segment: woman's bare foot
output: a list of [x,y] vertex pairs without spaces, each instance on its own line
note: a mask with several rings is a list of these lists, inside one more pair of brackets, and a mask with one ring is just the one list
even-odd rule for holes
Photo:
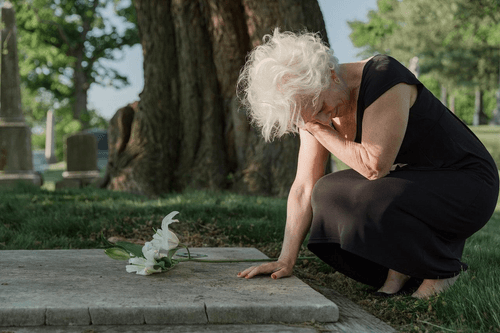
[[444,291],[454,284],[457,279],[459,275],[451,278],[445,279],[425,279],[417,290],[412,294],[412,298],[413,297],[421,299],[426,299]]
[[397,272],[393,270],[389,270],[387,278],[384,284],[377,292],[389,294],[394,294],[401,290],[405,283],[409,280],[410,276]]

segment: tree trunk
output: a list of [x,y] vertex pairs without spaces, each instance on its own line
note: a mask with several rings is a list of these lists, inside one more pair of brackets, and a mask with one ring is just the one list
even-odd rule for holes
[[448,106],[447,97],[447,88],[445,86],[441,85],[441,94],[440,99],[442,104],[446,107]]
[[485,124],[487,124],[488,120],[488,118],[484,112],[483,107],[483,91],[482,89],[478,87],[475,92],[475,110],[473,118],[473,125],[475,126]]
[[[258,132],[249,126],[245,110],[241,109],[236,96],[236,82],[248,52],[262,41],[263,34],[271,33],[276,25],[284,30],[299,30],[320,31],[326,41],[326,33],[322,16],[316,0],[230,0],[205,0],[193,1],[171,0],[135,0],[140,38],[143,47],[145,84],[138,106],[130,117],[129,140],[113,139],[110,135],[110,147],[120,141],[121,150],[110,158],[111,168],[108,188],[137,192],[152,196],[171,191],[180,191],[189,187],[214,189],[227,188],[245,192],[274,195],[286,195],[295,176],[299,143],[297,136],[289,136],[270,144],[265,143]],[[109,128],[118,132],[117,138],[126,137],[125,122],[121,122],[121,131],[117,126],[119,120]]]
[[74,93],[73,119],[78,120],[83,124],[84,128],[88,127],[88,123],[85,116],[87,112],[88,92],[89,86],[86,74],[83,68],[83,45],[76,51],[76,57],[73,76],[74,88],[75,88]]

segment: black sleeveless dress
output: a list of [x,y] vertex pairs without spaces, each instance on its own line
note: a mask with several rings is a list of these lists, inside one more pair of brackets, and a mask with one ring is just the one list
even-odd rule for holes
[[308,246],[310,250],[339,271],[361,282],[376,286],[383,285],[389,268],[419,279],[436,279],[453,277],[468,267],[460,261],[466,239],[485,225],[492,215],[498,200],[499,184],[497,167],[491,156],[476,136],[434,96],[430,93],[412,73],[396,60],[388,56],[378,55],[369,60],[364,66],[357,107],[357,127],[356,142],[362,142],[362,122],[364,110],[384,93],[396,84],[405,83],[417,86],[418,96],[410,111],[407,129],[393,169],[387,176],[377,180],[368,180],[353,170],[340,171],[322,177],[315,186],[312,197],[313,218]]

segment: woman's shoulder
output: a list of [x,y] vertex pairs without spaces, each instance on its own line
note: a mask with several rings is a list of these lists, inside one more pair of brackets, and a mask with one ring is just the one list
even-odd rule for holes
[[394,58],[388,55],[384,54],[378,54],[364,60],[365,64],[365,70],[371,70],[377,72],[381,74],[385,73],[389,73],[393,75],[397,73],[400,74],[406,74],[411,73],[401,62]]
[[371,57],[355,62],[348,63],[343,66],[350,69],[350,74],[357,73],[356,76],[359,76],[360,86],[363,82],[366,84],[376,81],[375,85],[379,85],[380,81],[384,81],[396,79],[397,81],[397,77],[406,78],[410,75],[416,80],[412,73],[401,63],[393,57],[383,54],[378,54]]
[[421,85],[420,81],[401,63],[393,57],[387,55],[379,54],[367,59],[366,63],[363,69],[362,80],[360,86],[360,90],[359,94],[361,105],[360,105],[363,109],[367,107],[388,90],[399,83],[404,83],[412,85]]

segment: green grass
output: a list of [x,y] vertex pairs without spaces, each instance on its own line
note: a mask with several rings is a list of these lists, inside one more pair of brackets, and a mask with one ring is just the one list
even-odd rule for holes
[[[178,217],[181,222],[171,225],[173,230],[180,233],[181,241],[193,239],[193,234],[205,234],[205,238],[198,244],[205,246],[255,246],[272,257],[279,253],[285,224],[286,199],[239,195],[226,192],[192,191],[181,194],[172,194],[156,199],[92,188],[51,191],[21,184],[13,189],[0,189],[0,249],[6,250],[19,249],[96,248],[101,246],[99,236],[102,231],[105,236],[122,235],[133,238],[137,233],[152,238],[152,228],[158,228],[164,216],[174,210],[180,211]],[[445,332],[449,331],[472,332],[494,332],[500,325],[500,268],[498,264],[500,260],[500,205],[486,226],[467,241],[463,259],[470,267],[450,290],[430,300],[425,301],[404,297],[367,303],[371,296],[364,286],[349,281],[319,264],[312,263],[298,265],[296,276],[306,276],[299,271],[308,265],[308,275],[323,278],[327,286],[336,289],[362,304],[371,312],[405,332],[414,331]]]
[[274,198],[248,197],[227,193],[203,192],[190,192],[183,194],[173,194],[154,200],[129,194],[91,188],[50,191],[23,184],[13,189],[0,189],[0,249],[82,248],[96,247],[100,245],[97,237],[101,231],[111,230],[119,234],[128,234],[145,225],[158,228],[163,217],[175,209],[182,213],[178,216],[185,224],[208,223],[217,223],[217,226],[227,231],[225,235],[235,241],[242,237],[261,242],[269,242],[282,237],[285,222],[283,213],[286,208],[286,201]]
[[470,127],[472,131],[476,134],[488,150],[494,159],[496,163],[498,168],[500,169],[500,126],[480,125],[482,126],[474,126]]

